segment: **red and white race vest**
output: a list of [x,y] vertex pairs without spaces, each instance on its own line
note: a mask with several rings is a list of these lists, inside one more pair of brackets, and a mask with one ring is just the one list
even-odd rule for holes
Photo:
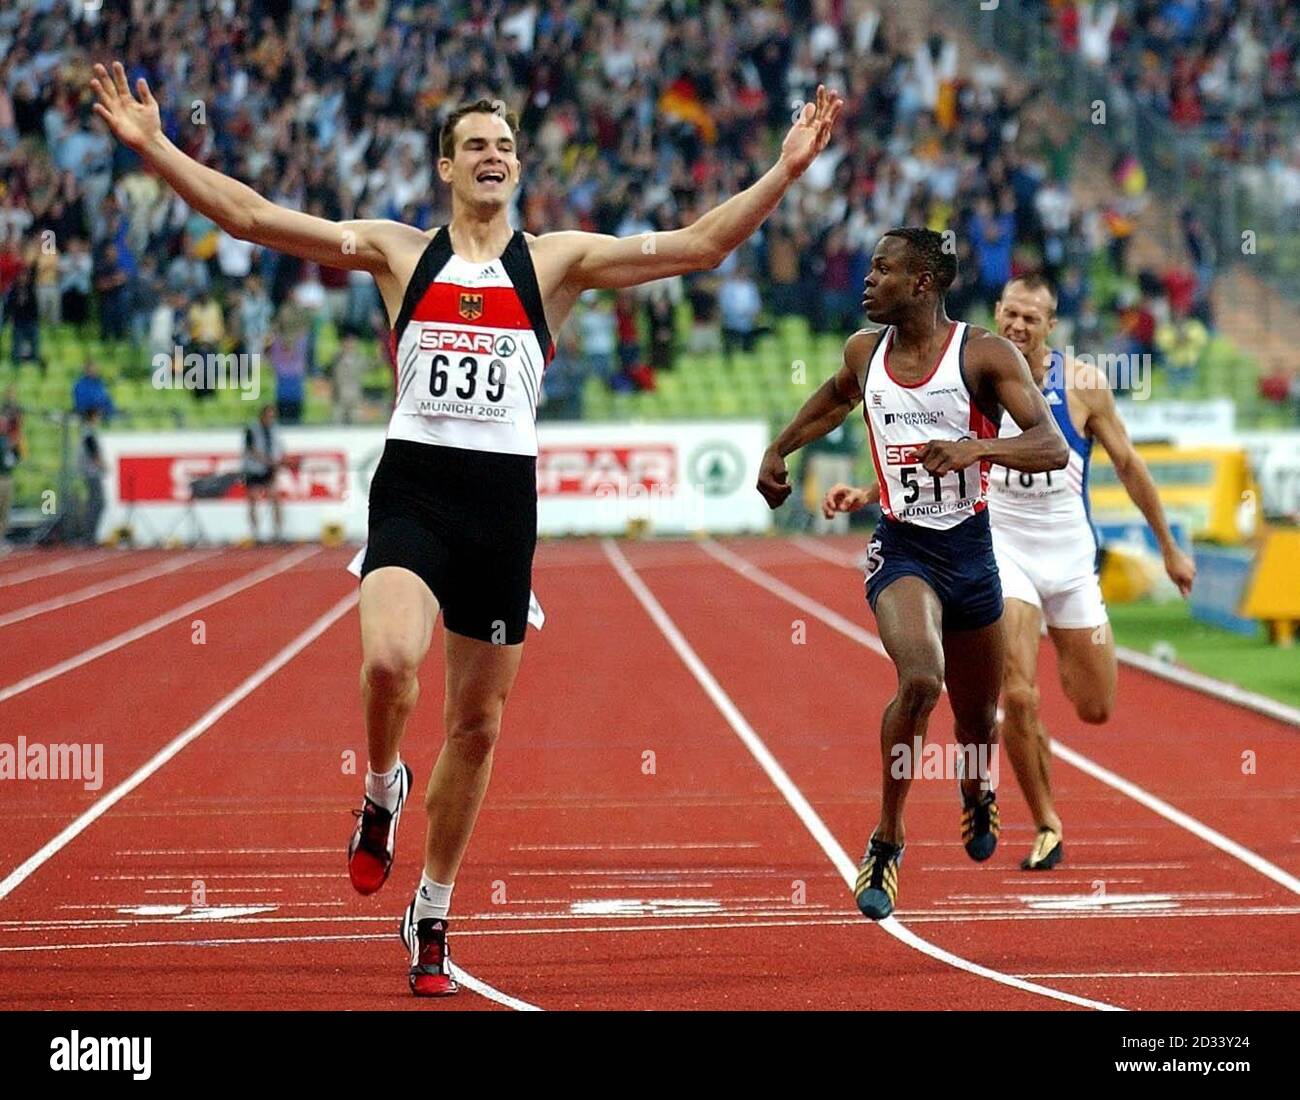
[[471,262],[452,253],[447,229],[442,228],[431,241],[418,264],[405,294],[402,310],[391,336],[395,351],[396,397],[387,438],[480,451],[537,456],[536,413],[543,369],[554,351],[524,234],[516,231],[501,258],[482,263]]
[[969,328],[964,322],[954,322],[937,363],[926,377],[912,385],[901,383],[890,373],[889,358],[895,330],[891,327],[882,333],[861,380],[873,459],[881,490],[881,510],[891,519],[933,529],[952,528],[986,507],[989,462],[981,460],[941,477],[926,471],[916,450],[929,441],[995,438],[998,428],[979,410],[967,386],[961,362]]

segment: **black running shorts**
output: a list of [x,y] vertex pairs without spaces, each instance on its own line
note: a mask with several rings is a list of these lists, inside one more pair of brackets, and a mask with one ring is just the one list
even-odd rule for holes
[[370,486],[368,542],[361,577],[379,568],[395,566],[409,570],[423,579],[441,606],[446,630],[495,644],[520,644],[525,637],[537,527],[536,457],[486,452],[389,439]]

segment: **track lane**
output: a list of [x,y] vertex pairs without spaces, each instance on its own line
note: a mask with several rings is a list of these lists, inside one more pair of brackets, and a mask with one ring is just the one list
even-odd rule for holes
[[[23,737],[28,745],[102,745],[100,786],[86,786],[95,780],[16,780],[5,783],[6,827],[0,835],[0,877],[152,754],[177,730],[198,716],[276,649],[288,636],[349,588],[340,562],[327,572],[309,568],[313,558],[208,607],[195,618],[188,617],[0,703],[0,722],[6,743],[16,746]],[[222,580],[228,571],[214,570],[212,576],[186,571],[165,577],[172,604],[180,604]],[[105,632],[136,620],[137,610],[119,606],[120,623],[102,622]],[[201,618],[203,644],[194,643]],[[244,576],[247,565],[231,575]]]
[[[62,596],[84,586],[120,577],[154,563],[160,563],[176,558],[179,554],[166,550],[138,550],[134,551],[106,551],[99,557],[90,557],[82,563],[69,563],[50,573],[34,565],[30,570],[15,571],[12,575],[0,573],[0,614],[5,614],[33,603]],[[29,580],[22,577],[29,574]]]
[[[1144,789],[1253,850],[1294,876],[1300,876],[1300,769],[1300,728],[1121,664],[1116,709],[1109,722],[1100,727],[1081,724],[1060,686],[1055,650],[1045,639],[1040,648],[1039,682],[1044,722],[1069,747],[1107,768],[1140,783]],[[873,631],[875,622],[862,598],[861,571],[810,556],[805,558],[779,552],[770,556],[770,573]],[[791,546],[806,553],[808,540],[794,540]],[[836,557],[855,559],[835,545]],[[1153,755],[1152,733],[1162,733]]]
[[[542,639],[532,638],[508,719],[494,783],[455,896],[454,958],[496,988],[548,1008],[922,1007],[974,993],[975,981],[872,937],[812,843],[740,747],[593,547],[542,547],[538,591],[551,616]],[[359,651],[354,622],[332,626],[303,657],[290,663],[15,892],[1,913],[24,924],[0,924],[0,968],[14,1004],[96,1007],[425,1007],[404,990],[404,956],[392,932],[418,866],[419,812],[406,819],[392,882],[375,898],[352,896],[341,864],[359,780],[343,764],[362,744],[355,680]],[[440,697],[437,661],[431,663],[406,754],[422,783],[432,762]],[[207,906],[254,911],[193,921],[195,882],[202,883]],[[101,950],[5,951],[5,945],[34,941],[40,947],[101,942]],[[480,998],[461,996],[456,1007],[487,1007]]]
[[[1008,770],[1003,769],[1004,841],[990,867],[971,865],[958,846],[924,873],[928,892],[920,898],[911,892],[918,873],[905,863],[903,908],[954,950],[957,942],[985,952],[1007,948],[1006,926],[1032,930],[1043,950],[1024,934],[1003,968],[1018,973],[1097,972],[1096,958],[1122,959],[1116,944],[1127,924],[1144,942],[1138,957],[1147,965],[1115,965],[1115,972],[1141,970],[1197,974],[1209,971],[1249,970],[1262,975],[1256,983],[1236,978],[1210,981],[1189,991],[1190,980],[1152,980],[1134,1004],[1149,1007],[1293,1004],[1300,1000],[1300,985],[1277,970],[1300,970],[1294,947],[1295,896],[1093,779],[1058,763],[1053,777],[1067,811],[1067,864],[1057,873],[1035,876],[1013,870],[1033,832]],[[791,621],[803,617],[824,658],[861,682],[868,720],[861,736],[872,758],[859,764],[837,755],[839,767],[862,769],[865,829],[875,815],[878,713],[893,689],[893,671],[885,660],[720,565],[728,599],[746,601],[733,584],[745,585],[774,604],[776,620],[753,636],[766,638],[788,660],[801,649],[789,644]],[[831,605],[852,622],[861,587],[844,569],[826,571],[805,555],[795,555],[787,544],[771,541],[728,544],[741,556],[791,586]],[[909,801],[909,849],[919,837],[934,839],[929,824],[937,811],[940,836],[953,831],[956,800],[944,780],[918,782]],[[1104,985],[1055,980],[1051,984],[1087,995],[1115,999],[1122,983],[1108,979]],[[942,702],[930,730],[951,744],[951,715]],[[994,876],[940,893],[939,876],[966,878],[972,873]],[[1248,921],[1248,943],[1231,929],[1238,920]],[[875,625],[858,605],[856,618],[869,628]],[[1127,919],[1130,909],[1146,911],[1139,922]],[[1240,948],[1236,966],[1223,962]],[[1078,965],[1062,962],[1078,951]],[[928,862],[932,850],[928,845],[919,856]],[[1061,717],[1047,712],[1049,726]],[[1149,732],[1151,715],[1140,717]]]
[[[541,637],[530,637],[519,686],[511,702],[494,783],[453,904],[456,960],[496,988],[549,1007],[914,1007],[961,1004],[1038,1009],[1052,1006],[1036,996],[1003,1005],[985,981],[956,973],[880,937],[857,915],[842,883],[656,632],[646,633],[643,614],[592,544],[542,544],[536,588],[550,618]],[[412,805],[391,884],[374,899],[352,896],[341,863],[359,780],[344,771],[342,754],[362,747],[355,681],[359,652],[354,621],[345,618],[0,905],[0,1001],[11,1007],[433,1007],[408,997],[394,921],[417,871],[422,814]],[[1141,966],[1128,965],[1113,945],[1138,923],[1110,913],[1018,920],[1000,915],[984,890],[955,913],[949,905],[914,916],[916,931],[964,954],[1017,935],[1028,978],[1091,997],[1165,1003],[1200,958],[1193,942],[1182,959],[1144,951]],[[757,588],[733,602],[715,564],[692,552],[646,577],[661,598],[659,572],[678,575],[697,614],[688,631],[693,644],[725,651],[709,663],[721,681],[728,649],[766,661],[767,643],[746,650],[752,624],[762,636],[779,622],[789,640],[791,615],[774,616]],[[796,753],[812,757],[809,797],[854,854],[869,792],[824,781],[826,761],[841,759],[841,746],[796,735]],[[904,890],[924,876],[953,880],[955,807],[945,791],[921,824],[913,811]],[[791,697],[787,652],[770,674],[742,666],[734,699],[748,714],[755,690],[782,713],[825,713],[826,700]],[[431,659],[409,746],[420,785],[436,749],[442,664]],[[1066,978],[1056,938],[1095,925],[1088,973],[1153,971],[1174,976]],[[1073,890],[1101,863],[1113,890],[1126,888],[1109,842],[1078,833]],[[1223,1006],[1261,1007],[1256,959],[1222,970]],[[1295,982],[1276,947],[1293,941],[1294,918],[1242,917],[1251,933],[1273,943],[1276,980]],[[118,912],[146,905],[180,906],[193,915],[194,882],[203,882],[209,912],[232,905],[266,911],[206,919]],[[338,561],[302,567],[303,589],[350,585]],[[278,644],[309,619],[309,609],[278,600]],[[1122,855],[1133,863],[1160,836],[1125,833]],[[845,641],[841,659],[868,671],[878,659]],[[175,700],[159,696],[153,706],[179,729]],[[29,890],[48,880],[40,905],[14,910]],[[438,1007],[494,1007],[479,997],[464,995]],[[874,754],[876,712],[870,712],[862,750]],[[1206,920],[1186,916],[1138,924],[1140,929]],[[807,892],[803,906],[792,905],[791,886],[798,880]],[[642,772],[646,749],[655,751],[655,774]],[[58,950],[14,952],[22,942]],[[1006,872],[1007,886],[1031,877]]]

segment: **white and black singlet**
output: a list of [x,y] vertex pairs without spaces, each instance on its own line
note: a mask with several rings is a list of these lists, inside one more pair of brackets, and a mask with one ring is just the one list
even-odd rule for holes
[[501,257],[481,263],[469,262],[453,253],[448,230],[443,227],[433,236],[415,269],[390,338],[394,349],[396,397],[384,452],[370,487],[368,543],[361,574],[394,565],[419,574],[439,601],[448,631],[498,644],[522,643],[529,615],[531,570],[537,529],[536,412],[543,370],[554,350],[532,261],[523,232],[515,231]]

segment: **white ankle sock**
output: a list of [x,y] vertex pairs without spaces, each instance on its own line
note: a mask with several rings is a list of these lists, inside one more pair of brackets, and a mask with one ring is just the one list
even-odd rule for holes
[[365,793],[370,799],[390,812],[396,810],[400,797],[403,765],[399,758],[398,764],[390,771],[385,773],[376,773],[368,767],[365,782]]
[[431,918],[447,918],[454,884],[439,884],[422,872],[420,884],[415,896],[414,911],[414,918],[417,922],[422,919]]

